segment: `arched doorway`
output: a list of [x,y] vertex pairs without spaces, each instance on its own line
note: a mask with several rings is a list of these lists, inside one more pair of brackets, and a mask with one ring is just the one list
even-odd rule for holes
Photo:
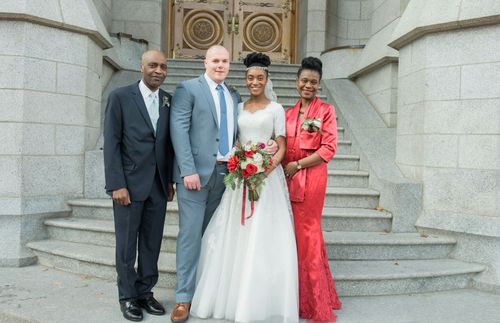
[[239,61],[251,51],[264,52],[270,56],[273,62],[294,63],[296,56],[296,0],[276,0],[262,1],[250,0],[246,1],[234,0],[170,0],[169,7],[169,27],[168,52],[170,57],[177,58],[198,58],[203,56],[207,48],[215,44],[220,44],[229,49],[233,61]]

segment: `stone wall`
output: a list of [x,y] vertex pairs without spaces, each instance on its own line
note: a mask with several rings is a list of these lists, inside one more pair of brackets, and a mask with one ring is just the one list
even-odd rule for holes
[[371,13],[373,2],[372,0],[339,0],[337,1],[328,1],[327,12],[326,45],[327,49],[341,46],[360,45],[365,45],[371,34]]
[[[467,1],[456,1],[455,11],[458,15],[440,16],[428,16],[426,12],[437,12],[437,3],[432,1],[412,2],[408,6],[421,11],[409,17],[402,16],[402,26],[396,30],[393,46],[399,48],[399,83],[398,96],[397,163],[406,176],[423,183],[424,188],[422,213],[416,224],[421,228],[436,230],[455,236],[459,241],[454,257],[487,264],[490,268],[477,279],[478,286],[500,286],[500,164],[500,44],[497,39],[500,32],[500,8],[496,2],[483,3],[481,13]],[[425,26],[426,33],[418,35],[416,27]],[[497,24],[490,24],[495,18],[499,20]],[[468,23],[469,28],[457,27]],[[422,21],[419,17],[426,17],[427,21]]]
[[394,62],[386,64],[374,70],[363,75],[356,80],[356,83],[374,107],[387,126],[394,127],[397,122],[397,91],[398,83],[397,79],[398,73],[398,64]]
[[0,2],[0,98],[0,137],[2,141],[0,148],[0,250],[0,265],[27,265],[35,259],[24,247],[24,242],[44,236],[42,219],[69,211],[65,202],[68,198],[82,196],[84,175],[84,152],[94,146],[100,134],[100,117],[102,49],[111,46],[109,38],[92,2],[83,0],[63,1],[53,0],[45,1],[43,6],[37,1],[19,1],[13,0]]
[[388,46],[394,30],[399,22],[399,18],[407,5],[408,1],[402,0],[374,0],[370,12],[371,20],[371,36],[364,49],[354,73],[350,77],[356,80],[357,84],[368,98],[385,123],[389,127],[395,127],[397,123],[397,76],[397,66],[398,52]]
[[104,24],[106,28],[106,30],[110,31],[112,26],[112,8],[113,0],[93,0],[93,2],[98,12],[100,17]]
[[297,63],[299,63],[302,58],[309,56],[313,56],[320,57],[321,52],[325,50],[326,9],[327,5],[327,0],[307,0],[305,1],[300,1],[298,5],[299,36],[298,41],[299,46]]
[[149,42],[149,49],[162,49],[162,21],[165,17],[165,13],[163,9],[163,0],[112,0],[112,20],[111,33],[127,33],[138,39],[143,39]]

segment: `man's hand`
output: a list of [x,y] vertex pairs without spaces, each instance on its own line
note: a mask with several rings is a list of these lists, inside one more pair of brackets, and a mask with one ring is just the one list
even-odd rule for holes
[[272,139],[270,139],[267,143],[267,145],[264,150],[265,151],[270,154],[273,155],[278,151],[278,144]]
[[174,197],[175,193],[175,189],[174,188],[173,183],[169,183],[167,189],[168,189],[167,196],[167,201],[172,201]]
[[198,174],[194,174],[186,176],[183,179],[185,188],[188,190],[195,190],[200,191],[201,188],[200,179]]
[[129,192],[127,188],[119,188],[121,189],[114,190],[112,193],[112,199],[114,202],[124,206],[131,204]]

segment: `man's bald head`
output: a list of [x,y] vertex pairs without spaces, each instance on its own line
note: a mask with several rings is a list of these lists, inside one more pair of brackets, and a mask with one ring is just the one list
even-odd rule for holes
[[167,72],[166,56],[163,52],[156,50],[150,50],[143,53],[141,61],[141,71],[143,80],[146,85],[150,90],[155,91],[159,88],[166,78]]
[[224,47],[220,45],[214,45],[209,48],[206,53],[206,57],[204,61],[205,66],[207,75],[214,81],[217,83],[222,83],[225,79],[229,71],[229,67],[230,61],[229,54],[228,50]]

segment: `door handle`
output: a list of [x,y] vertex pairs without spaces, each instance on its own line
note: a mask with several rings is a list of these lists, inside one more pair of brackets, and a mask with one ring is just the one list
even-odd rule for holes
[[228,16],[228,34],[235,33],[233,34],[238,34],[239,32],[239,19],[238,15]]

